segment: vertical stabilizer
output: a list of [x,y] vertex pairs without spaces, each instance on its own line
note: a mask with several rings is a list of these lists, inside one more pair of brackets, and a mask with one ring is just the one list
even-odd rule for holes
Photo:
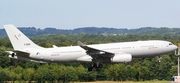
[[19,30],[13,25],[11,24],[7,24],[9,25],[4,25],[4,27],[9,38],[14,49],[15,50],[21,50],[27,48],[43,48],[37,45],[33,42]]

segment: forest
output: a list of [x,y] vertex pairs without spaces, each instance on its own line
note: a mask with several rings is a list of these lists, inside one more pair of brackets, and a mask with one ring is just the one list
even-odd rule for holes
[[[18,29],[22,31],[25,35],[32,37],[37,36],[51,34],[91,34],[108,35],[152,35],[154,34],[167,35],[167,34],[175,36],[180,36],[180,28],[172,28],[162,27],[158,28],[154,27],[145,27],[133,29],[121,28],[116,29],[118,28],[99,27],[87,27],[71,29],[61,29],[49,27],[43,29],[32,27],[18,27]],[[0,29],[0,38],[7,37],[6,33],[4,29]]]
[[[159,80],[172,80],[172,76],[178,75],[177,74],[177,56],[175,56],[174,52],[169,53],[164,55],[162,55],[161,62],[158,62],[158,61],[157,57],[141,58],[133,58],[133,60],[129,63],[107,64],[103,64],[103,68],[99,69],[98,71],[94,71],[88,72],[87,68],[92,64],[90,63],[78,63],[80,62],[72,63],[43,63],[45,64],[11,59],[7,56],[9,56],[5,51],[9,50],[13,50],[12,46],[8,38],[4,37],[5,38],[0,38],[0,82],[4,83],[5,82],[11,82],[13,83],[17,81],[22,82],[31,82],[40,83],[49,82],[53,83],[66,82],[78,82],[99,81],[103,80],[112,81],[136,81]],[[135,35],[131,34],[127,35],[112,35],[90,34],[55,34],[53,35],[42,35],[38,36],[30,37],[32,41],[33,41],[37,44],[43,47],[52,47],[52,45],[55,45],[60,47],[65,46],[73,46],[77,45],[77,41],[81,41],[86,44],[98,44],[102,43],[123,42],[143,40],[166,40],[171,42],[177,45],[180,41],[180,36],[172,35],[161,35],[157,34],[145,35]]]

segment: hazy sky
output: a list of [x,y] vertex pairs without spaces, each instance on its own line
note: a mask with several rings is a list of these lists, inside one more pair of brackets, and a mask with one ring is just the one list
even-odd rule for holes
[[180,0],[0,0],[0,28],[3,28],[4,23],[5,24],[13,24],[18,27],[32,27],[41,28],[52,27],[64,29],[72,29],[82,27],[93,27],[91,26],[99,27],[103,27],[124,28],[128,28],[153,27],[168,27],[172,28],[175,27],[180,28]]

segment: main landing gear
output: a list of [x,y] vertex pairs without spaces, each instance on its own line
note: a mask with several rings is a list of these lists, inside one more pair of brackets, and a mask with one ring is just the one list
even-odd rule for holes
[[98,63],[93,63],[91,67],[88,68],[88,71],[93,71],[91,70],[97,71],[98,69],[103,67],[103,65]]

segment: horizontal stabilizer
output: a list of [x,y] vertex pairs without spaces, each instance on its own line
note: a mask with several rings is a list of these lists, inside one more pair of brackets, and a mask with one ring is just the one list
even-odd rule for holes
[[20,56],[21,55],[28,57],[27,56],[29,57],[30,53],[18,50],[14,50],[13,52],[14,52],[18,55]]

